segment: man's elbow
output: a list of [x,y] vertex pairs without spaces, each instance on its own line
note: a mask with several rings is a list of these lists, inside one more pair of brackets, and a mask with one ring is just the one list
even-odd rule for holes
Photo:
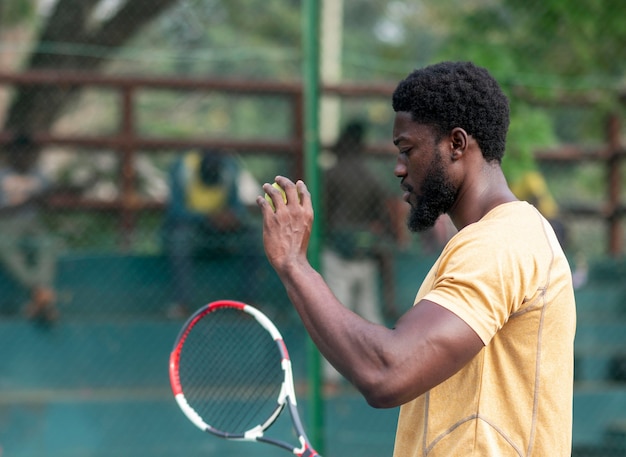
[[397,407],[412,400],[423,393],[416,389],[411,389],[401,384],[399,377],[387,376],[370,377],[369,379],[362,379],[358,382],[355,382],[355,385],[369,405],[375,408],[382,409],[387,409]]

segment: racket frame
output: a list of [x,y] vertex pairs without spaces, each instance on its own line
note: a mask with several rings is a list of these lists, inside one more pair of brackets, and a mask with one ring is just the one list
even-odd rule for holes
[[[199,429],[228,440],[253,442],[254,441],[272,444],[287,450],[300,457],[320,457],[312,447],[307,437],[297,409],[297,403],[294,386],[292,365],[287,348],[281,334],[274,324],[266,315],[256,308],[242,302],[230,300],[219,300],[208,304],[197,310],[185,323],[179,332],[169,359],[169,374],[172,391],[178,405],[187,418]],[[180,380],[179,369],[180,356],[183,346],[188,335],[196,324],[203,318],[222,308],[232,308],[246,313],[253,317],[271,336],[278,348],[281,356],[281,367],[285,375],[277,398],[277,405],[266,421],[253,427],[242,433],[235,434],[222,431],[206,423],[203,419],[186,400]],[[265,431],[276,421],[286,405],[300,444],[300,448],[284,441],[264,436]]]

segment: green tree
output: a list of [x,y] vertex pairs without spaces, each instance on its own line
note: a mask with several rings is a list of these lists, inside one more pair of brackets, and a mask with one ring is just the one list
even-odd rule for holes
[[35,8],[35,3],[28,0],[14,0],[10,1],[7,1],[0,3],[0,29],[21,23],[30,19],[34,16]]
[[[621,108],[618,95],[626,76],[626,27],[621,19],[626,11],[626,5],[618,0],[583,0],[574,3],[561,0],[502,0],[476,9],[457,20],[445,47],[438,53],[441,58],[464,58],[488,66],[505,85],[510,95],[516,102],[525,102],[536,105],[563,104],[573,105],[592,101],[606,110]],[[588,130],[581,128],[580,134],[589,134]]]

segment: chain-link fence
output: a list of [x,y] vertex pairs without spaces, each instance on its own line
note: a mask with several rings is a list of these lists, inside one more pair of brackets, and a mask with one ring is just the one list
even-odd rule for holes
[[[301,2],[188,0],[74,2],[9,0],[0,4],[0,137],[6,158],[32,156],[37,169],[15,198],[23,204],[18,211],[0,213],[0,247],[24,257],[27,280],[19,281],[8,264],[0,270],[0,457],[170,455],[278,455],[271,447],[225,442],[201,433],[182,416],[171,394],[167,374],[169,352],[185,316],[206,302],[227,297],[252,303],[274,318],[293,356],[296,383],[306,425],[310,426],[308,340],[280,282],[264,257],[261,239],[261,217],[254,200],[276,175],[304,177],[300,34]],[[564,8],[561,1],[328,2],[322,20],[322,95],[320,171],[321,270],[346,305],[374,321],[389,325],[412,304],[418,285],[454,228],[444,220],[427,234],[409,234],[405,226],[406,204],[400,200],[391,135],[390,90],[414,67],[444,59],[471,59],[491,69],[511,98],[512,120],[505,170],[511,185],[561,227],[575,279],[579,323],[575,349],[574,456],[626,456],[626,325],[623,202],[624,109],[624,7],[620,1],[582,1]],[[323,426],[321,438],[325,456],[356,455],[376,457],[391,455],[398,411],[371,409],[354,389],[323,364]],[[27,202],[24,189],[49,186],[46,198]],[[55,261],[35,268],[43,234],[47,235],[43,248]],[[15,132],[22,133],[17,151],[9,146]],[[16,213],[21,223],[8,222]]]

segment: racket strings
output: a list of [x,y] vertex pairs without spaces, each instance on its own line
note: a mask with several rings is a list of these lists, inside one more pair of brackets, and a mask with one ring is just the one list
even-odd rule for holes
[[265,422],[279,406],[277,401],[284,375],[281,365],[281,355],[276,343],[271,336],[254,318],[243,312],[229,308],[221,308],[200,319],[188,335],[180,353],[180,379],[182,388],[189,405],[212,427],[226,433],[239,434]]

